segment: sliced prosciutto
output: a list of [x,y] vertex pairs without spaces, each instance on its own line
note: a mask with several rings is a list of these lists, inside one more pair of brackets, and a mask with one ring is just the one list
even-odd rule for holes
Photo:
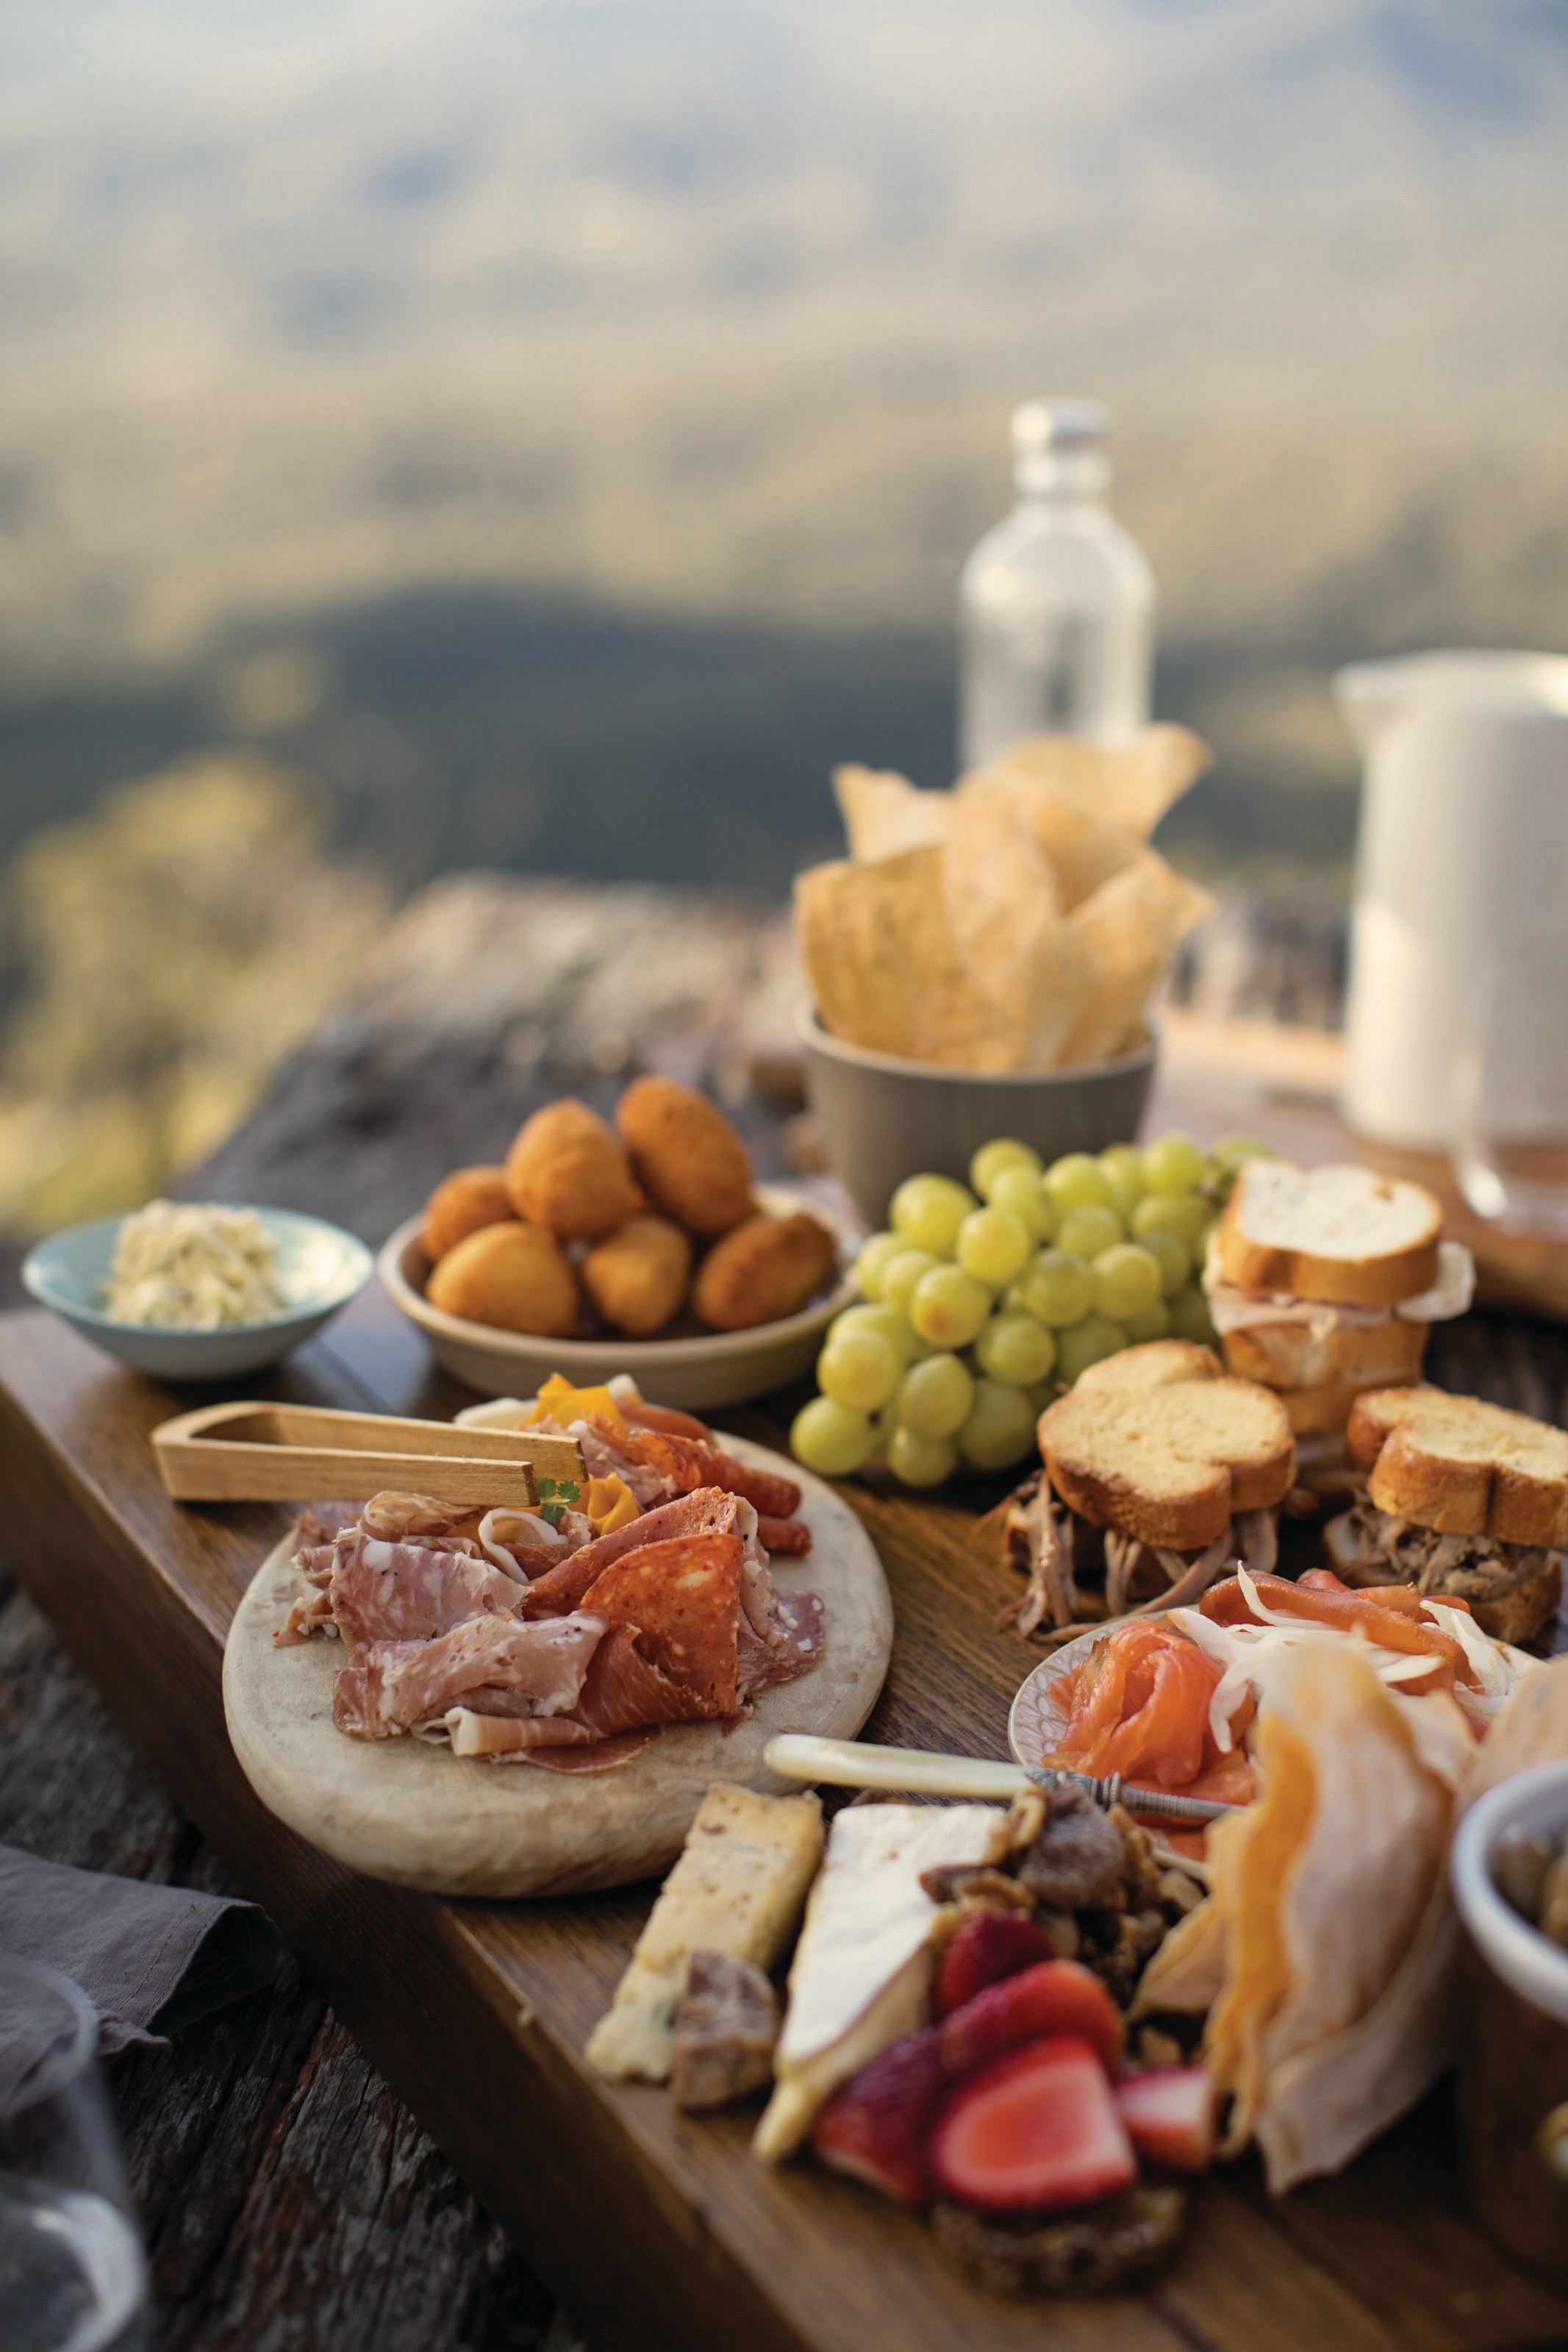
[[[587,1518],[567,1511],[557,1525],[532,1512],[459,1509],[422,1496],[385,1492],[350,1517],[339,1507],[303,1516],[294,1560],[308,1587],[276,1639],[282,1644],[327,1634],[340,1640],[344,1661],[334,1677],[334,1722],[351,1737],[449,1739],[455,1754],[575,1770],[614,1769],[642,1749],[667,1722],[737,1720],[759,1693],[812,1670],[823,1652],[822,1604],[815,1593],[775,1590],[755,1503],[732,1486],[716,1483],[676,1494],[596,1539]],[[701,1460],[727,1462],[717,1448],[679,1432],[620,1432],[632,1445],[684,1446],[683,1477]],[[780,1506],[795,1497],[790,1481],[774,1480],[767,1498]],[[631,1463],[651,1477],[657,1465]]]
[[334,1716],[340,1729],[371,1738],[394,1737],[443,1722],[450,1710],[478,1693],[496,1691],[511,1702],[505,1710],[520,1717],[548,1718],[567,1716],[581,1695],[592,1656],[607,1630],[604,1618],[581,1614],[534,1623],[502,1617],[475,1618],[431,1640],[378,1642],[370,1645],[356,1666],[341,1670],[335,1680]]

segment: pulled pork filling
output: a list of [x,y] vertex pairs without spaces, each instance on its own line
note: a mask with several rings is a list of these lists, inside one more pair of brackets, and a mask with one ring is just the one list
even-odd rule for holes
[[1086,1624],[1106,1624],[1177,1606],[1193,1605],[1215,1580],[1239,1560],[1256,1574],[1272,1572],[1278,1557],[1277,1521],[1272,1510],[1239,1512],[1212,1543],[1197,1551],[1179,1551],[1090,1524],[1055,1496],[1042,1469],[1027,1479],[1008,1500],[1003,1516],[1004,1559],[1028,1579],[1023,1595],[1003,1612],[998,1622],[1047,1642],[1067,1638]]
[[1380,1509],[1365,1498],[1330,1522],[1323,1535],[1335,1571],[1357,1585],[1414,1583],[1422,1594],[1441,1594],[1484,1604],[1538,1577],[1558,1555],[1541,1548],[1522,1548],[1489,1536],[1437,1532]]

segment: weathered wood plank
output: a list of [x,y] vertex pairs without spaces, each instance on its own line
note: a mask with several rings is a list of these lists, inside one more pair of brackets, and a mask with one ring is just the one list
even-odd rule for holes
[[[108,2070],[152,2263],[157,2352],[207,2352],[273,2342],[316,2352],[528,2352],[553,2326],[555,2352],[571,2352],[549,2294],[331,2013],[325,1996],[286,1955],[277,1984],[183,2030],[169,2051],[130,2050]],[[30,1602],[0,1576],[0,1840],[74,1865],[224,1893],[244,1891],[148,1770]]]

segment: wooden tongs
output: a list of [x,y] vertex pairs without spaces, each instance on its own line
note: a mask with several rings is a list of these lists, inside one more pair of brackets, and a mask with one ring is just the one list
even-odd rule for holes
[[[577,1442],[546,1435],[266,1402],[237,1402],[203,1408],[167,1421],[152,1432],[152,1443],[164,1486],[173,1498],[189,1501],[280,1500],[288,1501],[365,1500],[384,1490],[412,1492],[455,1505],[538,1507],[542,1479],[568,1505],[582,1497],[587,1476]],[[576,1496],[559,1492],[570,1484]]]

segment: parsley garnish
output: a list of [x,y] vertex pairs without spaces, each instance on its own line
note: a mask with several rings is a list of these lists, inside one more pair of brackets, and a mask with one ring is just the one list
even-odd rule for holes
[[551,1527],[559,1528],[568,1507],[580,1500],[580,1489],[575,1482],[569,1480],[559,1482],[541,1477],[538,1482],[540,1503],[539,1514]]

